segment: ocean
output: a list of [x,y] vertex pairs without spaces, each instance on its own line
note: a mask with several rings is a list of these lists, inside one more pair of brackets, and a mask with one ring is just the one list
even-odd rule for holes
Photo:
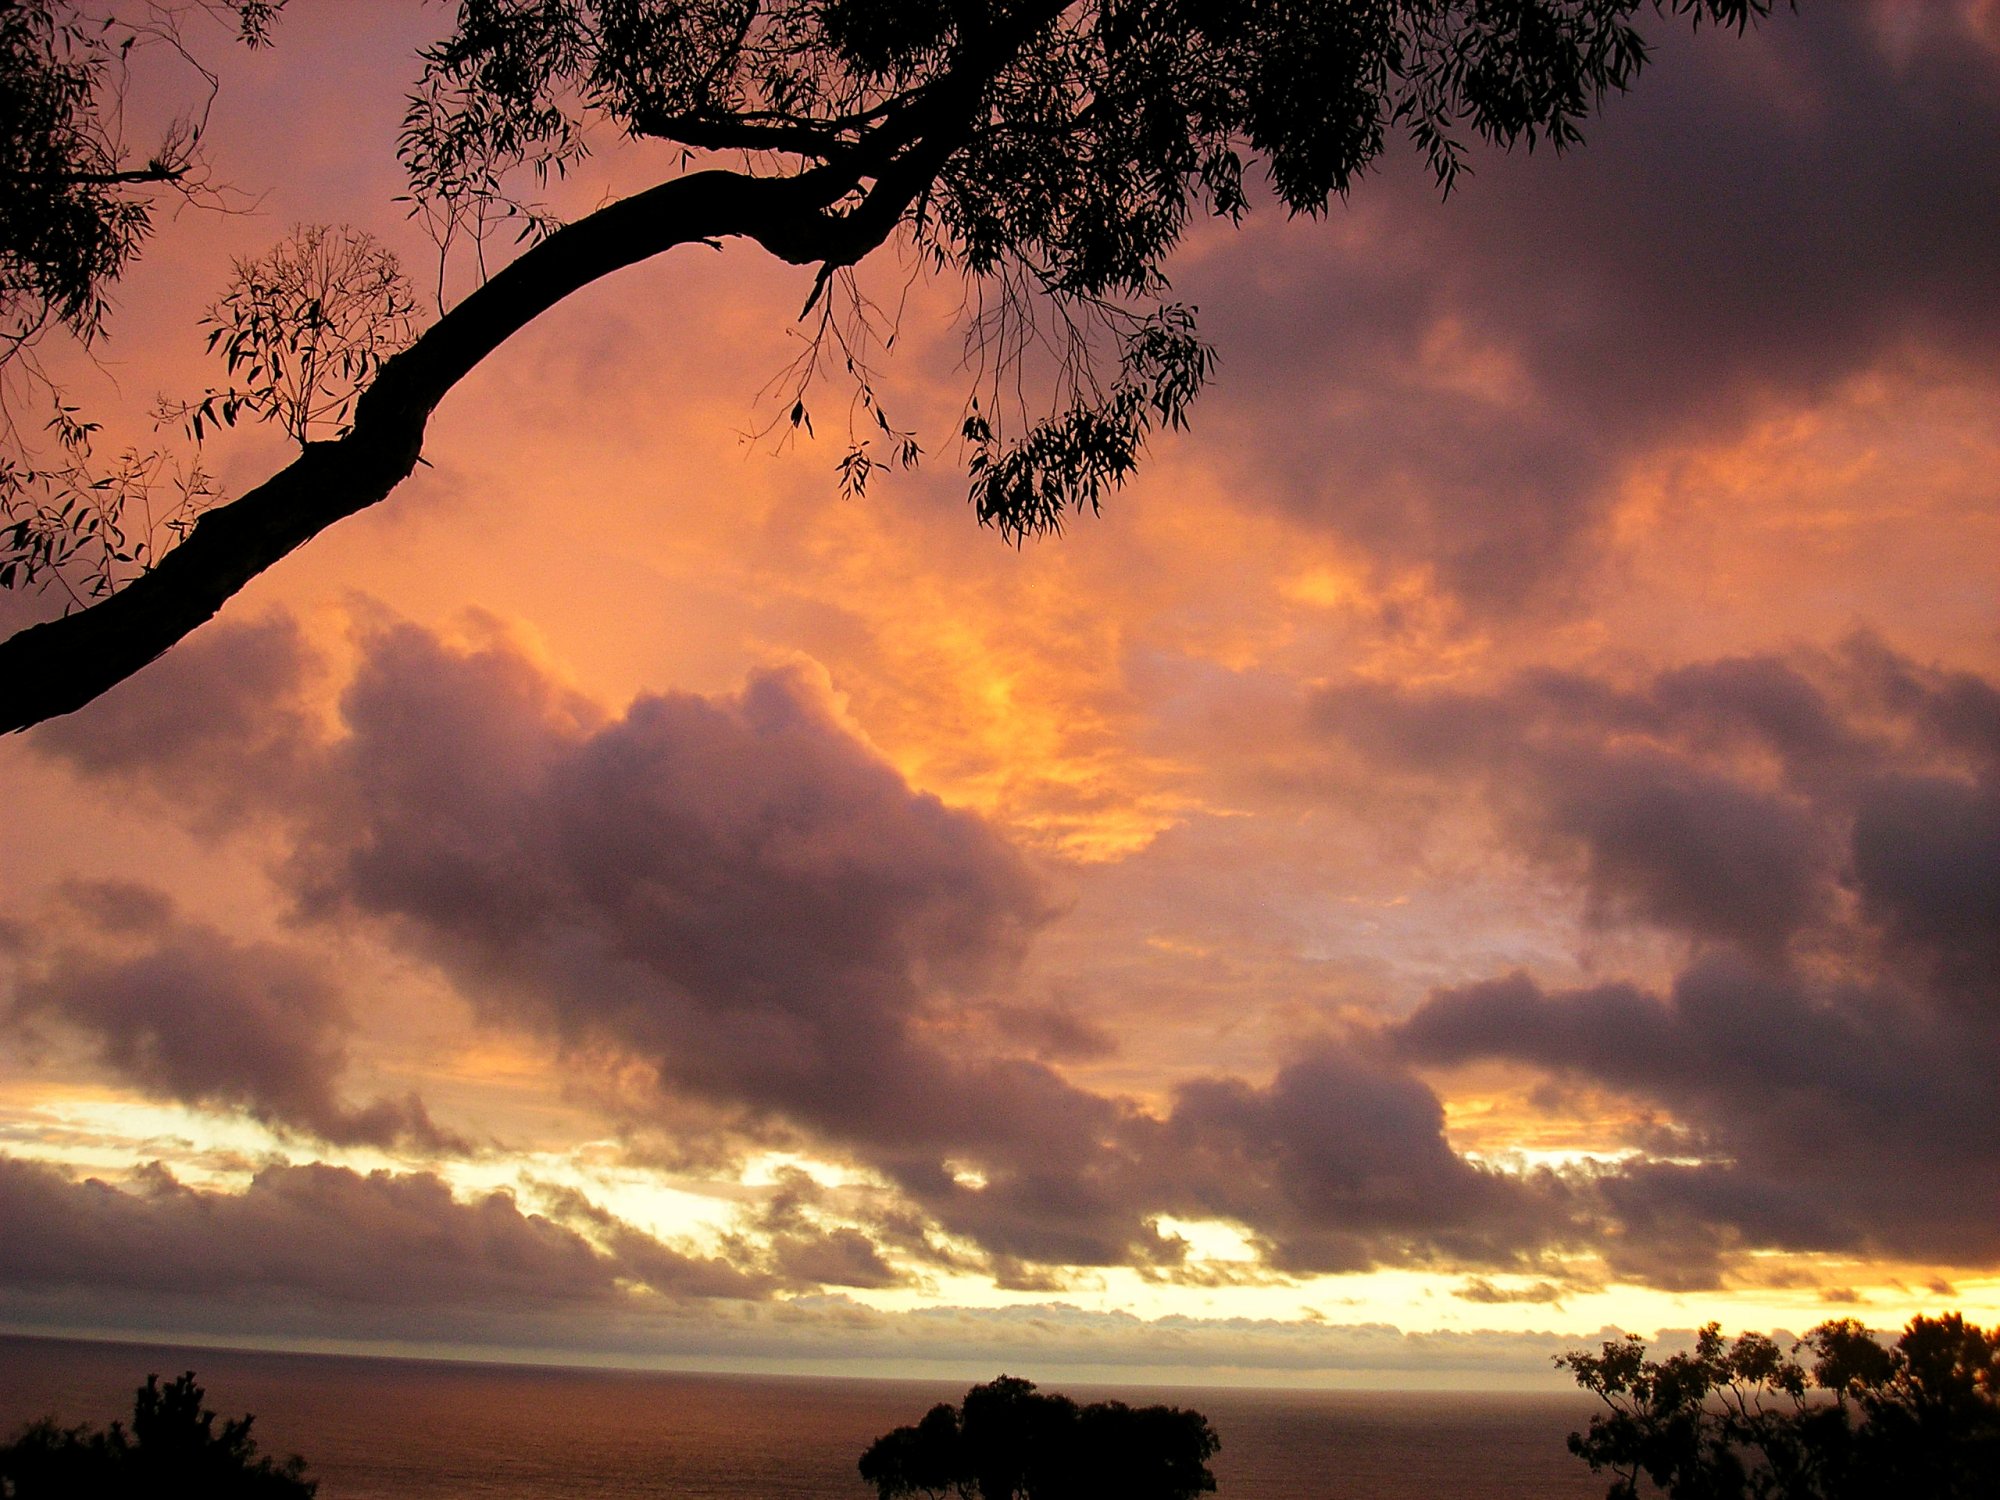
[[[636,1372],[258,1352],[0,1336],[0,1435],[42,1416],[98,1424],[129,1414],[131,1391],[150,1372],[168,1378],[192,1368],[222,1415],[256,1414],[254,1433],[265,1453],[305,1455],[323,1500],[872,1500],[855,1461],[874,1436],[918,1419],[932,1403],[962,1400],[966,1383]],[[1078,1398],[1192,1406],[1206,1414],[1223,1442],[1213,1466],[1222,1500],[1600,1500],[1607,1486],[1565,1450],[1566,1433],[1586,1423],[1593,1404],[1583,1395],[1102,1387],[1045,1382]]]

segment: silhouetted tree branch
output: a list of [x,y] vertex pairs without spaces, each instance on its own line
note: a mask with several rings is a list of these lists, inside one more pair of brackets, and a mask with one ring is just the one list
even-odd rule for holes
[[[202,140],[218,84],[183,31],[194,18],[222,19],[247,46],[262,46],[282,0],[12,0],[0,7],[0,587],[59,587],[75,605],[107,595],[132,571],[149,565],[159,532],[175,536],[215,496],[199,466],[161,452],[127,449],[107,464],[93,449],[99,425],[85,417],[48,373],[39,355],[51,337],[87,346],[103,331],[108,292],[151,231],[155,200],[163,193],[213,208],[229,201],[205,168]],[[126,138],[124,102],[133,60],[163,53],[192,88],[186,107],[156,134],[141,166]],[[156,510],[154,495],[173,499]]]
[[[249,580],[337,520],[382,500],[417,464],[427,418],[453,386],[520,328],[585,285],[681,245],[745,239],[787,262],[820,268],[806,311],[843,286],[838,275],[902,232],[934,268],[988,284],[996,294],[967,332],[980,363],[962,424],[976,517],[1011,539],[1052,531],[1126,481],[1153,429],[1179,426],[1214,365],[1188,310],[1168,302],[1163,263],[1197,208],[1234,218],[1246,211],[1245,162],[1261,161],[1277,199],[1293,212],[1320,213],[1380,155],[1392,130],[1406,132],[1447,189],[1463,167],[1468,141],[1568,147],[1603,94],[1629,86],[1647,55],[1632,18],[1649,9],[1742,27],[1771,0],[1027,0],[596,0],[572,6],[461,0],[453,33],[427,50],[400,147],[419,209],[439,242],[442,267],[469,252],[479,286],[379,369],[353,406],[351,426],[233,502],[207,511],[174,549],[108,597],[0,643],[0,730],[15,730],[82,706],[196,629]],[[565,226],[520,195],[517,181],[563,175],[587,154],[592,123],[683,147],[686,172]],[[843,487],[858,493],[882,462],[868,444],[887,438],[890,463],[915,463],[919,447],[882,412],[865,370],[857,369],[860,426],[840,467]],[[1001,376],[1041,343],[1056,370],[1044,408],[1003,400]],[[487,238],[508,221],[532,244],[489,276]],[[817,361],[806,361],[789,419],[800,426]]]

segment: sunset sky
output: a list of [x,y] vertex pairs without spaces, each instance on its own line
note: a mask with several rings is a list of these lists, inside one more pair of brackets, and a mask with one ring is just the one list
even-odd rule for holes
[[[865,285],[903,316],[879,383],[927,457],[850,501],[836,490],[846,392],[813,393],[818,438],[778,440],[810,273],[741,246],[684,249],[590,288],[516,339],[444,402],[415,479],[270,571],[188,642],[93,706],[0,746],[0,1328],[721,1368],[1328,1384],[1558,1383],[1549,1355],[1621,1331],[1901,1323],[1918,1310],[2000,1321],[2000,5],[1991,0],[1805,0],[1744,36],[1649,17],[1655,62],[1573,153],[1482,157],[1447,201],[1404,146],[1322,221],[1271,211],[1197,227],[1169,269],[1220,354],[1216,383],[1100,516],[1015,550],[972,519],[961,459],[965,292],[881,251]],[[436,274],[394,154],[414,53],[450,12],[383,0],[295,0],[266,52],[211,45],[222,74],[208,149],[236,209],[165,216],[72,392],[118,441],[154,441],[147,409],[222,381],[197,321],[243,258],[305,222],[366,227],[430,295]],[[610,140],[552,199],[573,216],[673,165]],[[232,495],[287,461],[269,428],[227,435],[207,456]],[[0,594],[6,631],[59,610],[55,594]]]

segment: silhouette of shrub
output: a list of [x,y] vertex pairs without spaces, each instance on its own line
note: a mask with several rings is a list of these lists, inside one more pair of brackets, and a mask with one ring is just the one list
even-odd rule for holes
[[862,1478],[876,1487],[880,1500],[920,1497],[931,1500],[1185,1500],[1216,1489],[1207,1462],[1219,1448],[1218,1437],[1200,1412],[1163,1406],[1132,1408],[1117,1400],[1081,1406],[1062,1394],[1039,1392],[1031,1381],[1005,1375],[969,1390],[961,1408],[939,1403],[917,1425],[898,1428],[873,1442],[858,1462]]
[[204,1392],[190,1371],[163,1386],[154,1374],[136,1392],[130,1427],[115,1421],[102,1433],[84,1425],[65,1429],[51,1417],[30,1425],[0,1451],[0,1500],[161,1500],[165,1497],[197,1497],[201,1500],[312,1500],[318,1483],[304,1478],[305,1462],[295,1455],[281,1462],[257,1454],[250,1415],[217,1423],[216,1412],[203,1407]]
[[1727,1344],[1715,1322],[1701,1330],[1693,1351],[1654,1362],[1636,1337],[1603,1344],[1600,1354],[1572,1350],[1556,1359],[1609,1408],[1592,1419],[1587,1433],[1571,1433],[1568,1446],[1595,1471],[1614,1474],[1607,1500],[1636,1500],[1643,1494],[1663,1493],[1671,1500],[1865,1500],[1892,1495],[1901,1500],[1986,1500],[2000,1492],[2000,1339],[1955,1314],[1914,1318],[1894,1345],[1885,1346],[1852,1318],[1824,1322],[1792,1346],[1792,1355],[1811,1354],[1809,1368],[1762,1333],[1747,1333]]

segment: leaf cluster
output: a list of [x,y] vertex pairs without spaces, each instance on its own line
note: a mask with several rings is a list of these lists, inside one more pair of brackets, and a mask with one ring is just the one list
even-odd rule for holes
[[213,0],[175,5],[158,0],[96,6],[73,0],[11,0],[0,8],[0,336],[0,360],[53,324],[88,342],[103,330],[109,291],[151,229],[152,192],[164,187],[188,190],[200,147],[203,109],[192,110],[169,123],[156,145],[141,158],[122,137],[123,101],[128,62],[135,49],[162,44],[175,50],[213,86],[180,39],[181,14],[193,10],[225,16],[246,45],[263,45],[283,0]]
[[[198,459],[128,447],[108,461],[92,451],[98,430],[45,371],[36,351],[47,334],[63,334],[88,347],[104,332],[112,288],[148,236],[160,193],[219,206],[223,195],[206,181],[201,150],[205,117],[217,84],[183,32],[194,17],[223,22],[247,47],[265,45],[284,0],[8,0],[0,5],[0,588],[59,587],[74,605],[109,594],[185,534],[216,494]],[[138,153],[125,138],[125,96],[135,55],[164,52],[192,85],[192,105],[163,127],[149,151]],[[47,413],[39,422],[25,415],[24,406]]]
[[1637,1500],[1642,1493],[1661,1493],[1673,1500],[1859,1500],[1892,1492],[1930,1500],[1967,1500],[1988,1495],[2000,1467],[2000,1340],[1954,1314],[1914,1318],[1895,1344],[1885,1346],[1852,1318],[1822,1323],[1785,1353],[1770,1337],[1752,1332],[1727,1342],[1714,1322],[1702,1328],[1691,1351],[1652,1361],[1637,1337],[1603,1344],[1599,1352],[1569,1351],[1555,1361],[1606,1404],[1584,1433],[1571,1433],[1568,1446],[1595,1471],[1613,1474],[1607,1500]]
[[55,583],[74,605],[110,594],[134,571],[150,566],[158,552],[185,536],[199,514],[217,498],[217,491],[198,459],[183,462],[158,449],[126,448],[108,466],[96,460],[92,448],[98,425],[83,419],[78,407],[59,401],[47,426],[57,441],[53,458],[35,461],[0,450],[0,588],[42,588]]
[[[523,171],[540,183],[569,171],[604,132],[677,146],[683,167],[734,154],[757,176],[832,177],[849,185],[842,216],[857,232],[851,245],[822,253],[828,271],[874,248],[879,208],[933,270],[984,284],[1004,326],[998,338],[976,317],[967,331],[972,384],[962,428],[976,514],[1011,539],[1058,530],[1065,514],[1095,507],[1131,470],[1156,419],[1176,426],[1214,362],[1170,297],[1164,263],[1197,212],[1236,218],[1252,207],[1255,170],[1285,210],[1321,214],[1405,134],[1447,191],[1466,169],[1471,143],[1566,149],[1605,94],[1628,87],[1647,60],[1640,13],[1660,11],[1740,28],[1770,9],[1770,0],[749,0],[460,0],[452,35],[427,50],[401,144],[414,198],[453,234],[508,217],[541,234],[552,224],[508,184]],[[873,468],[867,427],[894,432],[870,394],[842,467],[843,487],[859,492]],[[1019,376],[1031,351],[1042,356],[1036,393]],[[803,426],[804,388],[785,400]]]
[[153,1375],[137,1390],[130,1427],[118,1421],[102,1432],[83,1426],[64,1428],[49,1418],[29,1426],[0,1450],[0,1500],[71,1500],[82,1495],[108,1500],[141,1500],[170,1495],[200,1496],[207,1500],[311,1500],[318,1483],[304,1477],[306,1464],[296,1455],[281,1462],[258,1454],[250,1415],[217,1423],[217,1414],[203,1405],[204,1393],[190,1371],[162,1386]]
[[898,1428],[873,1442],[859,1460],[860,1475],[886,1500],[920,1496],[930,1500],[1187,1500],[1216,1489],[1208,1464],[1220,1442],[1200,1412],[1164,1406],[1133,1408],[1115,1400],[1080,1406],[1062,1394],[1039,1392],[1031,1381],[1004,1376],[969,1390],[961,1407],[936,1405],[916,1425]]
[[1213,371],[1215,352],[1196,335],[1193,310],[1169,303],[1121,330],[1118,375],[1109,387],[1074,397],[1064,411],[1035,423],[1022,440],[1003,444],[974,396],[963,426],[976,517],[1012,540],[1060,531],[1067,512],[1099,511],[1104,491],[1121,486],[1136,467],[1146,436],[1157,426],[1185,428],[1188,408]]
[[317,431],[345,432],[356,400],[388,357],[411,344],[417,334],[416,303],[395,255],[366,232],[346,226],[302,225],[259,259],[238,261],[229,291],[205,316],[208,350],[222,353],[232,382],[180,410],[197,443],[216,426],[233,426],[243,417],[273,421],[302,448]]
[[95,106],[118,55],[106,37],[53,4],[21,4],[0,8],[0,148],[6,164],[0,177],[0,309],[4,309],[6,338],[19,342],[53,320],[86,340],[100,330],[107,308],[104,292],[130,259],[150,225],[147,204],[129,192],[134,171],[165,181],[181,168],[180,152],[167,145],[142,167],[134,169]]

